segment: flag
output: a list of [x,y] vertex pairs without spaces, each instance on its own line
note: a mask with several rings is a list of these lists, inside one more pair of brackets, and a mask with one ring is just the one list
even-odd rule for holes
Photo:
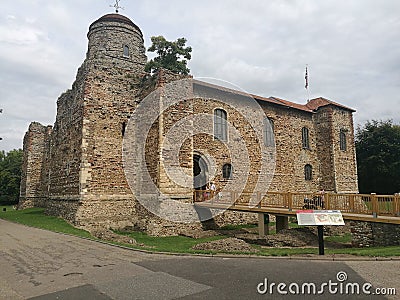
[[305,74],[305,89],[308,89],[308,67],[306,67]]

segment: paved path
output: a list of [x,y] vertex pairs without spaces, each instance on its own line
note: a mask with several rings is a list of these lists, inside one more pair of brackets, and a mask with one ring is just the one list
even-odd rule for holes
[[[336,276],[338,272],[345,272],[349,278],[344,283],[357,283],[361,285],[370,281],[375,287],[396,288],[400,293],[400,261],[355,261],[347,262],[281,259],[189,257],[148,254],[119,248],[87,240],[32,228],[0,220],[0,299],[164,299],[277,299],[281,298],[306,299],[365,299],[366,295],[330,295],[326,286],[324,296],[309,295],[291,296],[280,296],[275,287],[273,297],[269,294],[260,295],[257,291],[257,285],[268,280],[268,286],[282,282],[289,284],[315,283],[319,287],[322,283],[337,282]],[[386,299],[381,296],[376,296],[372,299]],[[400,299],[396,296],[389,299]],[[265,283],[259,289],[265,288]]]

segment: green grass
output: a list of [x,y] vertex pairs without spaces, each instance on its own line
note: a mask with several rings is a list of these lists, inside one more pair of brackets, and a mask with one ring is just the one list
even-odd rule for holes
[[[226,225],[221,227],[220,229],[225,230],[234,230],[247,229],[256,228],[259,226],[256,224],[246,224],[236,225],[228,224]],[[289,228],[297,228],[302,227],[297,224],[298,223],[292,222],[289,223]],[[273,228],[275,227],[276,222],[269,222],[269,226]],[[269,234],[276,234],[276,233],[275,229],[270,229]]]
[[[62,219],[52,216],[48,216],[44,214],[44,209],[38,208],[34,208],[16,211],[10,206],[0,206],[0,218],[35,227],[52,231],[65,233],[88,238],[93,238],[87,231],[81,230],[74,227]],[[162,237],[153,237],[141,232],[132,232],[126,233],[118,232],[118,233],[130,236],[137,241],[139,245],[124,245],[132,248],[149,250],[156,252],[191,253],[200,253],[215,254],[219,252],[215,251],[203,251],[191,249],[194,245],[219,239],[225,238],[225,236],[219,236],[197,239],[182,236]],[[331,249],[325,249],[325,254],[347,254],[361,256],[386,257],[391,256],[400,256],[400,246],[391,246],[389,247],[353,248]],[[252,245],[260,251],[256,255],[267,256],[284,256],[314,254],[318,254],[318,248],[266,248],[256,245]],[[330,237],[326,237],[326,240],[338,242],[349,242],[351,238],[351,234],[346,234],[342,236]],[[227,227],[236,229],[245,228],[252,228],[252,225],[243,225],[238,227],[237,226]],[[296,223],[291,223],[290,227],[298,227]],[[242,252],[234,252],[238,254],[249,254]],[[4,207],[8,210],[3,212]]]
[[236,225],[228,224],[226,225],[221,227],[220,229],[225,230],[238,230],[246,228],[255,228],[259,225],[255,224],[244,224]]
[[142,232],[136,232],[124,233],[116,231],[117,233],[129,236],[135,239],[138,244],[143,244],[144,246],[140,249],[146,249],[154,251],[166,252],[187,253],[196,253],[194,252],[203,253],[208,253],[211,251],[198,251],[190,249],[197,244],[225,238],[225,236],[216,236],[196,239],[182,236],[155,237],[146,234]]
[[[353,248],[331,249],[325,249],[325,255],[342,254],[353,255],[357,256],[380,257],[400,256],[400,246],[389,246],[387,247],[381,247],[359,248]],[[290,256],[295,255],[314,254],[318,254],[318,248],[269,248],[267,249],[262,249],[259,255],[266,256]]]
[[328,249],[327,253],[332,254],[347,254],[359,256],[383,257],[396,256],[400,256],[400,246],[388,246],[384,247],[380,247],[360,248],[356,248],[334,249]]
[[324,240],[332,242],[341,243],[351,243],[351,237],[352,239],[351,233],[346,233],[342,235],[332,236],[326,236],[324,239]]
[[[12,206],[0,206],[0,218],[22,224],[51,231],[65,233],[75,235],[77,236],[90,238],[91,236],[89,232],[76,228],[64,220],[60,218],[52,216],[44,215],[44,208],[33,208],[22,210],[14,210]],[[3,208],[7,208],[5,212],[3,212]]]

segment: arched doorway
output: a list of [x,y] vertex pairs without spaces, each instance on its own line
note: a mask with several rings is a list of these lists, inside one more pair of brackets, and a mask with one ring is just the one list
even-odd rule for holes
[[195,190],[202,190],[206,189],[208,174],[208,168],[206,160],[200,155],[198,154],[194,154],[193,157],[193,185]]

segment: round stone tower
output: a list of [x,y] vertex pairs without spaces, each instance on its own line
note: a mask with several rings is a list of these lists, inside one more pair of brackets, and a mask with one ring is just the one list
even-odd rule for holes
[[107,65],[111,64],[116,67],[128,68],[132,71],[142,73],[147,60],[145,53],[143,35],[139,27],[128,18],[119,14],[107,14],[97,20],[90,25],[88,35],[89,43],[88,45],[87,60],[94,61]]
[[[86,59],[77,75],[76,93],[77,107],[83,120],[75,121],[73,126],[77,126],[79,131],[77,135],[81,140],[81,152],[77,159],[79,168],[79,205],[74,222],[78,224],[102,224],[118,227],[128,224],[134,224],[133,216],[137,216],[135,209],[135,201],[124,174],[121,149],[126,127],[130,117],[136,108],[141,87],[137,84],[144,73],[146,58],[142,31],[128,18],[118,14],[106,14],[90,25],[88,35],[88,48]],[[72,110],[71,120],[75,120],[79,114]]]

